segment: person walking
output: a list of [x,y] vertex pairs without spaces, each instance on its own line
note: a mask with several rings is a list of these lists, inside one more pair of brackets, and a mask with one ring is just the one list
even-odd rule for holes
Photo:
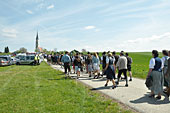
[[112,53],[109,53],[107,58],[106,56],[106,65],[104,69],[104,72],[105,70],[107,80],[106,81],[105,88],[108,84],[109,80],[112,81],[113,84],[112,89],[116,88],[116,85],[114,80],[115,78],[115,66],[114,61],[115,63],[115,59],[116,58],[112,57]]
[[[65,78],[67,78],[66,74],[67,75],[69,76],[70,72],[70,64],[71,60],[69,55],[67,54],[70,54],[66,51],[64,56],[63,56],[61,60],[64,64],[65,76]],[[68,74],[67,72],[68,69]]]
[[131,67],[132,61],[133,63],[131,56],[130,58],[128,53],[126,53],[127,63],[127,70],[129,73],[130,78],[129,81],[132,81],[132,76]]
[[162,52],[163,56],[161,60],[162,60],[163,66],[164,82],[164,86],[167,88],[163,91],[166,92],[168,88],[168,81],[165,76],[168,68],[168,59],[169,59],[168,55],[168,51],[167,50],[163,50]]
[[[114,50],[112,53],[113,57],[114,55],[115,60],[114,65],[115,63],[115,67],[117,63],[119,58],[119,55],[116,55],[116,52]],[[117,68],[115,68],[115,76],[116,76],[116,72]],[[117,77],[115,77],[115,78],[116,78]]]
[[169,50],[168,55],[169,55],[168,62],[167,70],[165,76],[166,79],[168,83],[167,92],[164,93],[169,97],[170,93],[170,52]]
[[107,72],[103,70],[106,68],[106,52],[103,52],[102,55],[101,59],[102,65],[102,76],[105,75],[107,74],[104,72]]
[[115,60],[114,64],[116,65],[118,61],[119,57],[120,56],[115,54],[117,53],[114,51],[113,50],[112,54],[115,58]]
[[153,50],[152,53],[153,58],[150,60],[149,67],[149,71],[147,77],[151,76],[152,78],[153,83],[151,87],[149,88],[151,91],[151,93],[149,97],[152,98],[154,98],[156,94],[157,95],[159,95],[155,98],[160,99],[161,99],[161,93],[163,92],[163,88],[164,78],[162,71],[163,65],[162,60],[158,57],[159,55],[157,50]]
[[93,70],[92,67],[92,58],[91,54],[88,54],[87,61],[87,63],[89,76],[90,78]]
[[60,65],[62,69],[63,67],[62,57],[64,56],[63,53],[61,53],[59,59]]
[[94,74],[98,74],[94,76],[94,80],[96,78],[99,78],[99,67],[100,63],[99,58],[97,54],[98,53],[94,53],[94,55],[92,59],[93,64]]
[[75,70],[77,74],[77,80],[80,76],[81,65],[82,65],[80,57],[76,56],[74,61],[75,69]]
[[75,67],[74,62],[76,55],[75,53],[72,58],[73,66],[73,70],[75,75]]
[[118,85],[119,84],[119,80],[121,76],[122,72],[123,73],[126,80],[126,82],[125,86],[128,87],[128,83],[127,72],[127,59],[124,55],[124,52],[120,52],[120,56],[116,65],[116,66],[118,69],[118,78],[116,84]]

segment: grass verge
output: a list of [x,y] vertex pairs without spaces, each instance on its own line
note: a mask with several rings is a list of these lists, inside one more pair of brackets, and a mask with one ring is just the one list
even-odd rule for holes
[[90,91],[87,87],[79,83],[74,80],[69,79],[65,80],[62,72],[57,71],[53,69],[45,63],[43,63],[39,66],[28,66],[24,65],[20,66],[14,66],[0,67],[0,112],[7,113],[18,112],[16,113],[25,112],[45,112],[74,113],[100,112],[102,113],[106,112],[115,113],[130,113],[130,110],[126,110],[120,107],[118,103],[112,101],[111,99],[105,98],[98,93]]

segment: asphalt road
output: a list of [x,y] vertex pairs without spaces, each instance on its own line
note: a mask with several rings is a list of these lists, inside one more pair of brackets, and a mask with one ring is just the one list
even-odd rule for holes
[[[154,98],[149,98],[148,96],[150,92],[146,87],[144,83],[145,83],[145,81],[141,79],[133,78],[133,82],[129,82],[129,86],[127,87],[125,87],[125,81],[121,81],[116,89],[113,89],[111,88],[112,84],[110,81],[107,87],[103,87],[106,82],[106,78],[93,79],[93,77],[89,78],[87,74],[85,74],[81,73],[79,80],[80,81],[85,84],[93,88],[91,89],[93,90],[97,90],[102,93],[132,108],[139,112],[144,113],[170,113],[170,102],[168,97],[164,94],[163,95],[160,101]],[[61,66],[55,65],[51,65],[52,68],[63,71],[65,70],[60,67]],[[70,75],[74,78],[76,78],[76,77],[75,73]]]

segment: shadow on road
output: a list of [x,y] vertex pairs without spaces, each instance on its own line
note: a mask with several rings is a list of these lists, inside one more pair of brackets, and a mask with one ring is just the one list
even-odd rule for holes
[[113,86],[109,86],[105,87],[104,86],[102,87],[95,88],[89,89],[93,91],[94,90],[98,90],[111,89],[112,87]]
[[[144,103],[152,104],[156,105],[165,104],[169,104],[170,103],[169,98],[165,96],[164,100],[158,100],[155,98],[149,98],[148,94],[143,95],[145,96],[138,98],[140,99],[132,100],[130,102],[135,104]],[[162,97],[163,97],[163,96],[162,95]]]

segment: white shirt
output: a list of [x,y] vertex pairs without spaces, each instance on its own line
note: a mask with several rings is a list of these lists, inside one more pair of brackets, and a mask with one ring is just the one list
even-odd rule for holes
[[[153,57],[150,61],[149,66],[150,69],[154,69],[155,63],[155,59]],[[163,68],[164,64],[163,66],[163,61],[162,64],[161,68]]]
[[[165,57],[166,56],[162,57],[162,60],[161,58],[163,65],[163,67],[166,59]],[[167,61],[169,58],[168,56]]]
[[75,60],[75,56],[73,56],[72,59],[73,62]]
[[[103,56],[101,56],[101,61],[103,61]],[[106,57],[107,57],[107,56],[106,55]]]
[[[110,63],[109,62],[109,58],[110,57],[106,56],[106,64]],[[115,61],[115,57],[111,58],[113,59],[113,65]]]

